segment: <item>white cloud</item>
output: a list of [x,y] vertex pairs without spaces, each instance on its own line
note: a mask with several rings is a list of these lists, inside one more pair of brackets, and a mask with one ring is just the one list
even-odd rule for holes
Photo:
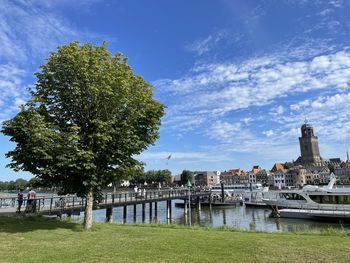
[[267,130],[269,131],[265,131],[262,133],[268,137],[272,137],[270,136],[274,135],[274,131],[272,130]]
[[18,110],[18,106],[23,103],[24,99],[26,95],[26,91],[22,83],[22,79],[26,73],[22,70],[13,65],[0,65],[0,95],[1,93],[0,100],[0,123],[11,116]]
[[87,8],[97,1],[93,0],[85,1],[83,3],[75,4],[71,1],[44,1],[40,0],[30,1],[20,0],[14,1],[6,0],[2,0],[0,6],[0,47],[1,45],[0,59],[4,60],[11,63],[21,63],[24,67],[28,62],[33,63],[37,59],[43,60],[43,57],[47,57],[50,51],[55,50],[58,45],[62,45],[75,40],[95,40],[98,36],[83,30],[78,30],[73,26],[64,18],[55,13],[55,8],[59,5],[69,5],[70,7],[79,6],[80,11]]
[[334,108],[338,109],[342,108],[350,103],[350,93],[346,93],[348,94],[336,94],[332,96],[322,97],[320,97],[313,101],[307,100],[302,101],[296,104],[291,105],[291,109],[298,110],[313,109],[318,110],[322,109],[333,110]]
[[330,0],[329,3],[330,4],[337,8],[339,8],[343,6],[343,0]]
[[[10,117],[18,110],[18,106],[22,104],[28,95],[24,83],[24,78],[32,75],[37,69],[39,64],[44,63],[44,59],[49,56],[49,52],[55,50],[57,46],[65,44],[73,40],[84,40],[88,38],[91,40],[96,39],[96,35],[86,32],[81,32],[75,29],[66,19],[59,16],[55,13],[55,8],[59,5],[68,5],[71,7],[76,4],[64,0],[60,1],[56,0],[52,1],[35,0],[33,1],[20,0],[14,1],[6,0],[2,0],[0,6],[0,89],[1,95],[0,99],[1,121]],[[78,4],[82,9],[87,8],[93,4],[96,0],[88,0],[82,4]]]
[[[226,160],[228,159],[228,156],[224,153],[215,152],[215,155],[211,150],[210,152],[206,151],[195,151],[183,152],[173,151],[175,152],[171,152],[171,158],[168,162],[187,163],[191,162],[189,163],[197,162],[201,163],[206,162],[216,162]],[[159,161],[167,161],[165,157],[169,156],[169,152],[154,152],[148,151],[139,155],[137,158],[144,161],[152,161],[156,160]]]
[[348,106],[350,102],[350,93],[339,93],[329,96],[321,96],[301,101],[298,103],[291,105],[291,113],[293,117],[290,119],[291,123],[295,123],[304,116],[313,124],[317,132],[323,143],[331,145],[345,140],[350,139],[350,113],[348,110]]
[[282,115],[285,111],[285,109],[282,105],[278,105],[280,106],[275,107],[270,110],[270,114],[273,116],[278,116]]
[[[228,113],[254,106],[263,106],[274,102],[286,96],[305,93],[313,91],[329,90],[339,86],[345,89],[350,81],[350,52],[345,49],[334,53],[326,54],[301,61],[286,61],[278,56],[272,57],[263,57],[246,61],[241,63],[206,64],[198,67],[188,75],[182,78],[173,80],[162,80],[155,83],[159,87],[159,91],[182,97],[169,107],[168,122],[174,123],[174,128],[180,128],[177,123],[183,128],[187,125],[182,120],[187,117],[191,126],[204,123],[198,119],[211,120]],[[279,106],[272,111],[281,116],[285,110],[283,106]],[[295,110],[303,104],[294,104],[289,107]],[[175,120],[180,119],[181,123]],[[189,121],[192,117],[194,121]]]
[[220,41],[226,37],[227,36],[227,32],[223,30],[221,30],[203,39],[200,39],[196,41],[191,44],[186,46],[186,49],[192,52],[194,52],[198,55],[200,56],[212,50],[218,43]]
[[228,142],[235,138],[237,134],[241,132],[242,131],[242,127],[241,123],[237,122],[238,123],[232,123],[226,122],[218,121],[213,124],[207,132],[208,136],[215,139],[224,140]]

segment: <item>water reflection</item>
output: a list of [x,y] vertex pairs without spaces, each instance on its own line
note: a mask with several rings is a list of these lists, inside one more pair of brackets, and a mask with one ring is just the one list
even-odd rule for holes
[[[188,225],[191,218],[191,225],[196,225],[202,227],[212,227],[225,226],[254,231],[260,231],[273,232],[280,231],[285,232],[296,231],[321,230],[330,227],[340,229],[344,228],[350,230],[350,225],[346,224],[332,223],[298,219],[276,218],[269,217],[270,213],[270,209],[253,208],[242,206],[234,208],[215,208],[203,207],[199,210],[198,208],[191,208],[191,214],[186,214],[184,208],[175,207],[175,202],[172,202],[172,214],[171,221],[167,219],[166,206],[166,202],[157,202],[157,214],[155,214],[154,204],[151,215],[149,205],[150,204],[146,204],[145,209],[144,222],[142,222],[142,205],[136,205],[136,216],[134,216],[134,211],[132,206],[128,206],[125,224],[155,223],[166,224],[170,223],[182,225]],[[123,207],[113,209],[113,221],[119,223],[123,223]],[[95,221],[105,222],[106,211],[102,209],[93,211],[93,217]],[[82,214],[75,218],[80,220],[84,219]]]

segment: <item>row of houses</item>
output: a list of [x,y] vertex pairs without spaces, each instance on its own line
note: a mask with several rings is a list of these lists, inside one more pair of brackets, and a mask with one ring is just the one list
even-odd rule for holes
[[[240,184],[259,183],[263,185],[278,189],[285,188],[295,187],[299,188],[305,185],[323,185],[328,183],[331,171],[327,166],[319,167],[310,167],[296,166],[286,169],[283,164],[277,163],[268,171],[258,166],[254,166],[251,171],[244,171],[241,169],[232,169],[224,172],[212,171],[198,171],[194,172],[194,183],[198,186],[208,186],[220,183],[229,184]],[[334,168],[334,173],[338,179],[337,184],[350,184],[350,163],[344,163]]]

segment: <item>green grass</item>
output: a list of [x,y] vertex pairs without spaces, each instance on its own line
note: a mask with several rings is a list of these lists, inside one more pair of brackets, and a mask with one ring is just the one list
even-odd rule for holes
[[349,232],[331,229],[320,233],[306,232],[284,233],[271,233],[239,231],[231,228],[214,228],[206,229],[181,227],[172,225],[168,226],[160,225],[126,225],[95,223],[91,230],[85,231],[80,223],[43,218],[28,218],[0,217],[0,262],[140,262],[294,262],[349,262],[350,248],[350,236]]

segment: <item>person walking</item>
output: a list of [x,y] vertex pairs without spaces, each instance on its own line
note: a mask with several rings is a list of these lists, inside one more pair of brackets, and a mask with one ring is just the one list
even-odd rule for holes
[[31,212],[35,212],[36,210],[36,192],[34,190],[30,189],[29,193],[28,191],[27,199],[28,197],[27,205],[27,209]]
[[17,194],[18,207],[17,212],[20,213],[21,207],[23,203],[24,197],[23,193],[23,189],[19,189],[18,193]]

